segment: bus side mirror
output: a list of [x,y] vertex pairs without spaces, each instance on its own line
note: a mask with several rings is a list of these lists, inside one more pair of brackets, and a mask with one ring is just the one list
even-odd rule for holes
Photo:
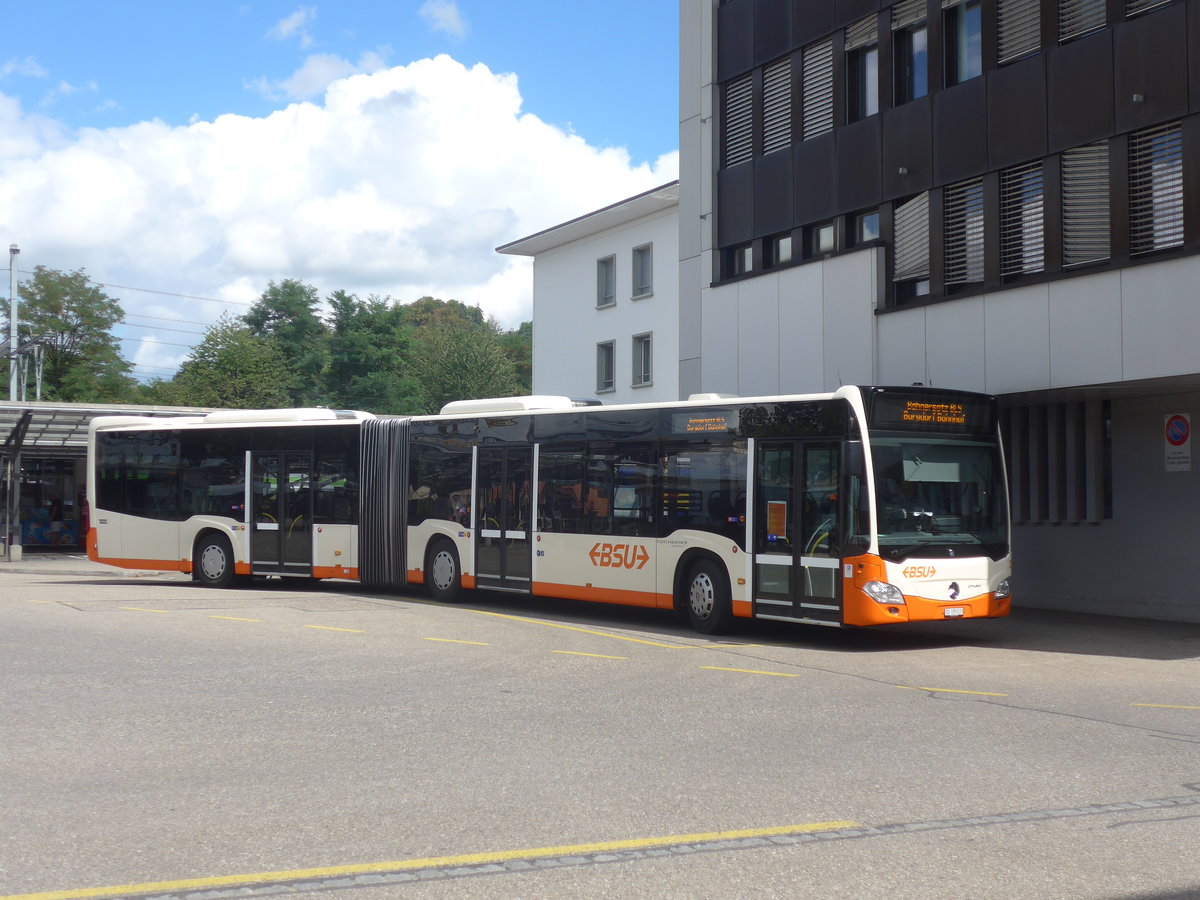
[[862,442],[858,441],[847,441],[844,446],[845,470],[847,474],[862,477],[865,473],[865,459]]

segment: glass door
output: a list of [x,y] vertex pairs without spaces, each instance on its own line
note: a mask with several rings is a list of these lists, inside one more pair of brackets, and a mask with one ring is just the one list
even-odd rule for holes
[[312,559],[312,504],[311,481],[312,457],[307,453],[253,453],[252,458],[252,571],[256,574],[311,575]]
[[531,447],[479,447],[477,455],[477,488],[476,503],[480,517],[476,524],[476,574],[478,587],[529,592],[531,585],[531,500],[533,451]]
[[765,441],[758,444],[756,466],[754,542],[755,610],[756,617],[835,623],[842,622],[838,486],[840,474],[840,444],[826,441]]

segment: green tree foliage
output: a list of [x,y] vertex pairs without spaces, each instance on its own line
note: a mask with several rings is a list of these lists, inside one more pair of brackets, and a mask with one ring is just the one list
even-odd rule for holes
[[[137,385],[130,376],[131,364],[122,357],[119,343],[110,330],[125,319],[119,303],[92,284],[82,269],[67,273],[37,265],[32,278],[20,284],[18,322],[21,346],[40,340],[45,348],[42,390],[42,399],[70,402],[122,402],[133,398]],[[28,397],[34,395],[31,373]]]
[[274,339],[287,362],[290,378],[286,383],[289,398],[295,406],[319,406],[325,402],[324,372],[329,362],[328,330],[317,313],[320,303],[316,288],[295,279],[284,279],[278,283],[271,281],[259,299],[242,318],[254,336]]
[[446,403],[454,400],[510,396],[520,393],[521,386],[512,362],[507,356],[494,327],[484,324],[471,329],[454,321],[436,320],[415,330],[410,356],[414,374],[422,387],[424,413],[435,413]]
[[532,349],[533,321],[525,321],[516,330],[500,332],[499,339],[505,353],[513,364],[520,388],[519,394],[532,394]]
[[405,308],[387,299],[371,296],[365,302],[343,291],[335,291],[329,298],[329,363],[324,376],[326,397],[332,407],[392,414],[412,414],[421,408],[419,383],[406,371],[411,330],[406,324]]
[[242,321],[223,315],[189,356],[172,382],[156,384],[148,393],[156,402],[174,405],[244,409],[285,407],[292,404],[286,387],[289,382],[289,362],[275,340],[257,335]]

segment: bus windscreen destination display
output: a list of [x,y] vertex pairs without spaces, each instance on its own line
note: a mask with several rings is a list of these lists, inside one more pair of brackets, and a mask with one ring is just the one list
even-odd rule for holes
[[929,394],[916,395],[899,392],[877,392],[870,397],[869,416],[872,427],[881,429],[982,434],[992,432],[995,427],[995,406],[985,398]]
[[672,430],[673,434],[732,433],[737,429],[738,413],[733,410],[719,412],[703,411],[673,414],[672,419]]

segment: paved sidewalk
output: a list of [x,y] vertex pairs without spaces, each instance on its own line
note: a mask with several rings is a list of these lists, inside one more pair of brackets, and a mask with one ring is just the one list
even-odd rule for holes
[[139,572],[126,570],[89,560],[84,553],[63,553],[25,552],[20,560],[14,562],[0,556],[0,574],[49,575],[103,575],[121,577],[128,577],[143,574],[163,574],[156,572]]

